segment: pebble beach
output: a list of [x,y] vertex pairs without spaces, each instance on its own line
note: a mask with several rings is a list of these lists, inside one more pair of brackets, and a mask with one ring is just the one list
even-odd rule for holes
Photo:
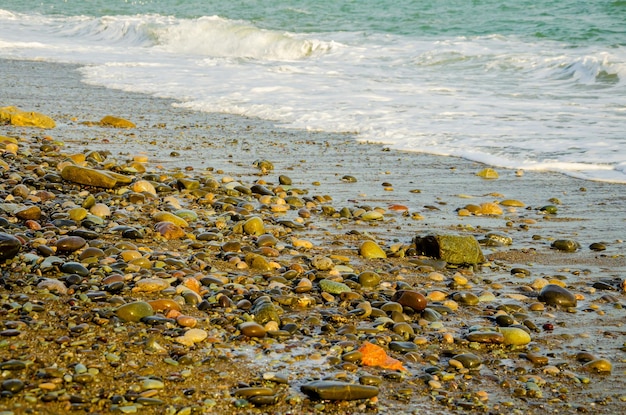
[[[287,129],[268,121],[185,110],[170,100],[85,85],[76,66],[29,61],[0,60],[0,106],[43,114],[55,121],[54,128],[33,128],[0,123],[0,414],[45,413],[250,414],[461,413],[621,413],[626,403],[625,259],[623,238],[626,225],[624,185],[581,180],[555,173],[498,169],[461,159],[395,151],[374,143],[360,143],[354,136]],[[481,257],[454,261],[446,252],[426,253],[414,240],[429,236],[441,242],[450,235],[475,242]]]

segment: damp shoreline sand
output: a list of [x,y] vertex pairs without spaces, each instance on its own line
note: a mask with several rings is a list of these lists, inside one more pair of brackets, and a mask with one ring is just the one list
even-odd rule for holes
[[[520,177],[513,171],[497,168],[500,178],[488,181],[475,175],[487,166],[460,159],[392,151],[379,144],[358,143],[353,135],[318,133],[285,129],[270,122],[220,114],[202,114],[175,107],[173,101],[82,84],[75,66],[36,62],[0,60],[3,71],[1,106],[14,105],[28,111],[39,111],[55,119],[58,127],[47,131],[0,126],[1,135],[29,138],[47,136],[64,143],[61,153],[72,154],[93,150],[110,153],[113,159],[124,160],[140,154],[148,157],[147,171],[230,178],[247,184],[262,180],[267,186],[278,185],[278,175],[289,175],[295,188],[305,189],[309,197],[317,196],[335,209],[379,208],[385,212],[384,220],[371,223],[319,214],[299,236],[317,244],[316,256],[346,255],[355,272],[373,265],[358,258],[358,242],[364,237],[374,239],[389,250],[396,246],[408,245],[416,235],[447,233],[471,234],[480,239],[492,231],[512,237],[510,247],[482,247],[489,263],[470,274],[471,285],[463,287],[448,284],[448,295],[456,291],[493,292],[498,299],[492,306],[511,300],[527,305],[536,295],[531,286],[536,278],[560,280],[580,296],[575,322],[571,313],[549,310],[531,319],[557,325],[553,336],[543,331],[536,333],[536,352],[550,357],[551,373],[539,368],[524,368],[529,375],[547,378],[549,385],[566,384],[562,399],[552,386],[540,396],[525,395],[508,399],[511,387],[484,386],[491,399],[482,406],[470,406],[477,410],[506,411],[508,400],[520,410],[551,408],[611,413],[624,397],[623,290],[606,291],[595,288],[593,283],[623,281],[626,270],[623,244],[625,185],[584,181],[555,173],[527,172]],[[391,285],[404,280],[421,291],[445,290],[446,283],[433,280],[401,257],[377,268]],[[580,373],[580,364],[571,356],[583,351],[608,359],[614,365],[611,375],[589,375],[590,385],[569,384],[570,372]],[[504,215],[459,217],[457,210],[469,204],[487,203],[509,199],[521,200],[527,207],[505,209]],[[462,340],[464,327],[484,321],[489,305],[460,310],[449,331]],[[364,411],[397,412],[403,405],[400,398],[381,393],[379,408],[327,405],[327,410],[350,413]],[[82,122],[98,120],[106,115],[122,116],[137,124],[137,129],[119,130],[86,126]],[[444,367],[452,346],[441,343],[440,334],[425,329],[421,337],[426,337],[430,352],[441,356],[436,365]],[[565,253],[549,248],[555,239],[575,239],[582,247],[574,253]],[[423,403],[426,394],[415,393],[407,399],[443,412],[450,409],[435,402]],[[254,164],[261,159],[270,161],[275,169],[264,174]],[[510,270],[518,266],[530,271],[530,277],[512,276]],[[557,215],[545,215],[540,208],[552,204],[558,209]],[[412,382],[423,369],[424,362],[416,362],[412,372]],[[603,242],[607,250],[591,251],[589,244]],[[243,380],[232,376],[224,380],[225,388]],[[304,380],[293,379],[292,395]],[[408,210],[395,212],[392,205],[402,205]],[[458,388],[459,373],[455,379],[448,388]],[[505,373],[514,373],[517,362]],[[455,272],[445,271],[446,280]],[[254,357],[247,367],[255,368]],[[162,407],[154,413],[166,413]]]

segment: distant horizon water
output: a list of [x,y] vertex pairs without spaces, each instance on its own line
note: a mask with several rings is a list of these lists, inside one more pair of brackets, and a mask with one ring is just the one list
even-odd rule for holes
[[420,0],[302,1],[130,0],[4,0],[0,6],[0,58],[79,64],[84,83],[174,99],[176,105],[198,111],[234,114],[274,121],[282,126],[313,131],[352,133],[361,141],[381,143],[394,149],[460,157],[498,167],[559,172],[584,179],[626,184],[626,0],[596,1],[564,0],[548,4],[528,0],[508,1],[485,0],[436,2]]

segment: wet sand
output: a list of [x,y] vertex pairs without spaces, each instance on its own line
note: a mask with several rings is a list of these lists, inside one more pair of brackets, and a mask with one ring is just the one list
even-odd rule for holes
[[[387,384],[376,406],[329,404],[324,407],[298,406],[302,411],[332,411],[343,413],[427,410],[444,413],[455,408],[442,402],[449,396],[458,400],[465,383],[471,394],[484,389],[491,397],[481,405],[466,405],[471,409],[493,413],[537,411],[616,413],[624,404],[624,293],[620,286],[626,272],[623,238],[626,225],[624,186],[579,180],[556,173],[526,172],[522,175],[500,168],[497,180],[484,180],[475,174],[487,166],[460,159],[392,151],[380,145],[358,143],[353,135],[294,131],[266,121],[219,114],[194,113],[177,107],[174,101],[84,85],[75,67],[36,62],[0,61],[2,70],[0,106],[12,105],[52,116],[58,127],[46,131],[0,126],[0,134],[29,138],[47,135],[64,143],[62,153],[73,154],[91,150],[110,153],[113,159],[126,160],[138,155],[148,156],[147,170],[170,174],[177,171],[192,176],[230,177],[245,184],[263,180],[267,187],[277,186],[279,174],[290,176],[294,188],[303,189],[309,197],[323,199],[338,212],[343,208],[379,208],[386,213],[382,221],[369,222],[318,213],[298,237],[313,241],[316,246],[309,256],[346,255],[354,272],[374,268],[392,285],[403,280],[425,293],[440,289],[451,296],[456,290],[495,294],[496,300],[491,303],[461,307],[454,317],[445,317],[445,327],[458,340],[452,345],[443,342],[437,329],[426,327],[419,336],[427,339],[426,346],[401,385],[416,385],[428,364],[431,353],[440,356],[432,366],[446,367],[446,356],[469,347],[462,341],[466,327],[485,322],[486,311],[510,301],[526,305],[533,303],[538,291],[531,286],[536,279],[559,280],[579,297],[577,308],[569,311],[547,309],[530,317],[540,331],[532,333],[531,351],[549,357],[551,370],[526,364],[518,357],[526,349],[495,353],[501,363],[490,362],[478,376],[459,374],[450,382],[443,382],[443,392],[420,386],[408,396],[398,397]],[[358,245],[363,236],[374,240],[391,252],[398,246],[409,245],[416,235],[459,233],[483,238],[491,231],[511,237],[512,245],[482,248],[489,261],[476,271],[467,270],[470,286],[459,287],[452,284],[456,270],[441,270],[446,280],[438,282],[407,258],[390,258],[383,265],[362,259],[358,254]],[[504,214],[459,216],[460,207],[510,199],[520,200],[525,207],[503,207]],[[612,362],[612,374],[582,374],[582,363],[574,357],[584,351]],[[137,124],[137,129],[119,130],[85,125],[84,121],[96,121],[107,115],[123,116]],[[542,395],[515,393],[516,386],[504,386],[494,378],[502,376],[524,389],[522,367],[528,383],[539,376]],[[240,351],[250,372],[262,373],[276,370],[268,360]],[[573,239],[582,247],[571,254],[550,248],[556,239]],[[296,395],[308,369],[293,379],[290,395]],[[263,159],[271,162],[275,169],[263,174],[255,164]],[[245,381],[232,374],[223,380],[227,389]],[[511,276],[512,268],[525,268],[531,276]],[[271,341],[266,347],[274,353],[289,353]],[[557,214],[544,214],[542,206],[556,205]],[[591,243],[603,243],[607,250],[595,251],[589,249]],[[325,368],[331,376],[340,370],[325,361]],[[557,327],[549,332],[541,328],[545,322]],[[392,205],[404,205],[407,211],[393,211]],[[296,219],[296,210],[285,213],[287,219]],[[257,345],[245,345],[240,350],[254,350]],[[16,358],[5,350],[2,359]],[[1,407],[15,411],[9,401]],[[298,364],[291,362],[289,369],[297,371]],[[153,413],[167,413],[163,407]],[[490,352],[479,349],[481,357]]]

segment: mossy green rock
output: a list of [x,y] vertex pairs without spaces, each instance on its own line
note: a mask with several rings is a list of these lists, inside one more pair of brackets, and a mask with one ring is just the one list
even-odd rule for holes
[[343,283],[326,279],[322,279],[319,283],[321,289],[325,292],[332,294],[340,294],[343,292],[350,292],[352,288]]
[[106,172],[84,167],[72,165],[69,165],[64,167],[61,173],[61,177],[66,180],[71,182],[90,186],[106,188],[113,188],[117,184],[117,180]]
[[154,315],[155,313],[153,309],[149,303],[142,301],[136,301],[119,306],[116,310],[116,315],[121,319],[125,321],[135,322],[139,322],[142,318]]
[[478,242],[472,235],[431,235],[424,237],[416,237],[414,241],[416,249],[419,254],[443,260],[451,264],[475,264],[484,263],[485,259]]

